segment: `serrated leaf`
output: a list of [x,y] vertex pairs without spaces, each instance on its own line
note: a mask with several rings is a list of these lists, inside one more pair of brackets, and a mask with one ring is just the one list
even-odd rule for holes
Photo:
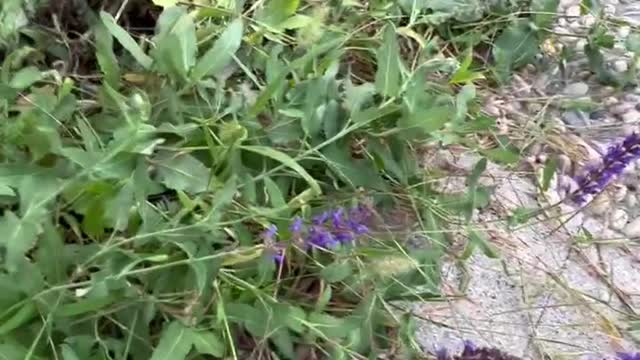
[[191,349],[192,345],[193,345],[190,336],[190,329],[187,328],[178,321],[173,321],[163,332],[157,345],[151,356],[151,360],[184,360]]
[[394,27],[388,24],[383,31],[383,43],[376,53],[377,67],[375,78],[375,86],[379,93],[385,96],[392,97],[398,95],[400,88],[400,65],[399,48]]
[[206,191],[208,188],[210,170],[205,167],[202,163],[190,154],[181,154],[173,156],[167,152],[157,157],[157,172],[160,180],[167,188],[184,191],[188,193],[198,193]]
[[241,44],[243,32],[243,21],[239,18],[229,24],[227,28],[215,42],[213,46],[198,60],[190,76],[192,82],[196,82],[206,76],[214,76],[219,74],[231,61],[235,53],[239,48]]
[[112,35],[136,60],[144,69],[149,70],[154,60],[146,54],[129,34],[126,30],[119,26],[113,16],[105,11],[100,11],[100,17],[103,23]]

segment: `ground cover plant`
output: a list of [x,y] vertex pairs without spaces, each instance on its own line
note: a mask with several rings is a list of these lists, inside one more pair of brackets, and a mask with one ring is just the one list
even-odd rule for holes
[[[0,74],[0,198],[1,202],[0,355],[7,359],[363,359],[389,353],[405,359],[427,356],[414,340],[415,320],[393,302],[439,300],[439,263],[448,250],[447,226],[469,224],[473,211],[486,205],[491,189],[477,184],[488,159],[508,165],[518,161],[520,150],[495,131],[495,120],[478,112],[477,87],[506,82],[512,70],[534,60],[554,15],[557,1],[332,1],[326,2],[286,0],[248,1],[53,1],[7,0],[0,5],[0,46],[3,62]],[[485,156],[468,177],[466,192],[441,195],[431,184],[440,176],[421,167],[421,147],[459,145]],[[497,256],[480,231],[469,229],[466,257],[475,249]],[[415,226],[399,230],[392,220],[395,213],[408,214]]]

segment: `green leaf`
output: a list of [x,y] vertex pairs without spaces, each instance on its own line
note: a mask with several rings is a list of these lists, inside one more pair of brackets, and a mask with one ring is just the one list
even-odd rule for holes
[[175,6],[178,2],[178,0],[152,0],[153,3],[158,6],[166,8]]
[[469,242],[466,247],[461,258],[464,259],[468,259],[472,254],[474,248],[479,248],[483,253],[483,254],[489,258],[496,259],[500,257],[497,251],[494,246],[489,243],[486,239],[477,232],[471,229],[468,229]]
[[28,216],[21,218],[17,217],[12,211],[5,211],[3,216],[0,220],[0,233],[3,234],[2,239],[0,239],[0,243],[5,247],[6,251],[5,259],[6,263],[6,268],[11,272],[15,271],[20,263],[24,260],[25,254],[34,246],[40,230],[39,224]]
[[29,66],[20,70],[13,76],[9,85],[13,88],[19,90],[25,89],[29,87],[38,81],[42,79],[42,72],[37,68],[33,66]]
[[484,75],[481,73],[472,71],[469,69],[472,63],[473,57],[473,49],[470,48],[467,52],[463,61],[457,71],[454,73],[449,81],[450,84],[458,84],[471,82],[477,80],[484,79]]
[[172,7],[164,10],[157,22],[158,34],[154,39],[156,46],[151,53],[155,65],[160,72],[171,75],[176,79],[187,79],[188,72],[194,65],[196,61],[197,47],[196,29],[193,21],[193,17],[189,14],[181,7]]
[[10,317],[8,319],[4,319],[0,325],[0,336],[4,336],[24,325],[36,316],[37,312],[37,309],[34,302],[30,300],[28,300]]
[[542,189],[543,191],[547,191],[549,188],[552,179],[554,174],[556,173],[558,163],[557,158],[552,158],[547,161],[543,170]]
[[259,154],[273,159],[280,162],[296,172],[304,179],[305,179],[313,191],[315,195],[320,195],[322,192],[320,186],[316,180],[301,166],[292,158],[288,155],[273,148],[264,146],[256,146],[244,145],[240,147],[241,149]]
[[185,327],[179,321],[174,321],[169,324],[169,326],[163,331],[157,346],[151,356],[151,360],[184,360],[193,346],[190,335],[191,330]]
[[538,44],[537,35],[530,25],[528,20],[520,20],[514,22],[496,39],[493,50],[493,54],[496,62],[495,68],[496,74],[501,82],[509,79],[511,75],[511,71],[532,61],[538,52]]
[[120,80],[120,70],[118,60],[113,51],[113,38],[106,26],[101,22],[96,22],[93,28],[93,32],[95,40],[96,54],[96,58],[101,71],[103,73],[105,82],[114,89],[118,89]]
[[327,282],[332,283],[338,282],[342,281],[351,275],[353,270],[351,264],[347,261],[337,261],[327,266],[321,270],[321,275]]
[[231,61],[235,53],[239,48],[241,44],[243,32],[243,21],[239,18],[229,24],[227,28],[215,42],[213,46],[198,60],[190,76],[192,82],[196,82],[206,76],[214,76],[220,73]]
[[375,84],[376,88],[380,94],[390,97],[397,96],[400,90],[400,68],[399,47],[397,41],[395,30],[393,25],[387,25],[384,30],[383,43],[376,53],[377,64],[377,68],[375,76]]
[[482,154],[491,160],[497,163],[507,164],[507,165],[516,163],[520,161],[520,157],[519,153],[514,150],[516,149],[502,148],[496,148],[482,151]]
[[300,0],[270,0],[267,4],[264,11],[265,17],[264,22],[269,25],[274,26],[279,25],[288,18],[296,12],[300,3]]
[[626,49],[632,52],[637,56],[640,56],[640,34],[638,33],[631,33],[627,38],[625,43]]
[[188,332],[187,336],[189,340],[195,348],[198,354],[206,354],[217,357],[221,357],[224,355],[224,351],[225,347],[223,342],[218,335],[213,332],[209,331],[204,331],[192,330]]
[[555,18],[557,14],[558,4],[559,6],[559,0],[533,0],[531,6],[531,10],[534,14],[533,19],[534,24],[540,29],[544,29],[548,28],[552,25]]
[[114,18],[108,13],[104,11],[100,11],[100,17],[103,23],[109,31],[118,41],[136,60],[144,69],[149,70],[153,62],[153,59],[143,52],[143,51],[135,41],[129,34],[129,33],[119,26]]
[[201,162],[191,155],[185,154],[172,155],[168,152],[159,154],[156,160],[158,168],[157,171],[160,180],[167,188],[184,191],[190,193],[198,193],[206,191],[208,188],[210,170],[205,167]]
[[465,120],[467,115],[468,107],[468,103],[476,98],[476,87],[472,84],[468,84],[463,86],[461,90],[456,97],[456,113],[455,120],[459,122]]

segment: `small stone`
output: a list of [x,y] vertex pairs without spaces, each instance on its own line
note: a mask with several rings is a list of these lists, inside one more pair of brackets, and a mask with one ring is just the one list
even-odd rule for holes
[[606,110],[602,109],[601,110],[597,110],[592,112],[589,114],[589,118],[593,120],[600,120],[605,119],[608,113]]
[[583,96],[587,94],[589,90],[589,85],[583,82],[577,82],[569,85],[564,89],[564,94],[571,96]]
[[616,60],[613,65],[613,69],[617,72],[626,72],[628,69],[628,65],[626,61],[624,60]]
[[630,33],[631,32],[631,28],[628,26],[621,26],[618,30],[618,36],[622,38],[626,38]]
[[603,102],[604,105],[610,107],[618,103],[620,101],[615,97],[612,96],[605,98]]
[[623,99],[624,101],[629,102],[640,103],[640,95],[628,93],[630,94],[624,94]]
[[596,21],[596,19],[593,15],[589,14],[582,16],[581,21],[582,25],[586,27],[590,27],[594,25]]
[[639,237],[640,235],[640,217],[639,217],[628,223],[623,229],[623,233],[627,236],[631,238]]
[[617,209],[612,212],[609,219],[611,228],[616,230],[620,230],[624,229],[628,222],[629,218],[629,216],[626,211],[625,211],[621,209]]
[[620,103],[610,107],[609,112],[615,115],[619,115],[623,114],[627,112],[633,108],[633,105],[629,103]]
[[577,51],[584,51],[584,49],[587,44],[587,40],[583,39],[579,39],[576,43],[576,45],[575,46]]
[[571,127],[584,127],[590,124],[589,123],[584,113],[576,111],[568,111],[563,114],[562,119],[565,123]]
[[560,0],[559,3],[559,7],[563,9],[567,8],[576,4],[577,2],[574,0]]
[[638,201],[636,195],[634,194],[627,194],[624,201],[627,208],[633,209],[634,208],[638,205]]
[[633,110],[628,112],[622,115],[622,118],[623,122],[628,123],[636,123],[640,122],[640,112],[635,110]]
[[581,13],[580,5],[575,5],[568,7],[565,13],[566,13],[566,16],[571,17],[578,17],[582,14]]
[[638,103],[637,105],[636,103],[635,109],[638,111],[640,111],[640,103]]
[[500,110],[495,105],[491,104],[487,105],[486,105],[484,110],[485,110],[486,113],[492,116],[500,116]]

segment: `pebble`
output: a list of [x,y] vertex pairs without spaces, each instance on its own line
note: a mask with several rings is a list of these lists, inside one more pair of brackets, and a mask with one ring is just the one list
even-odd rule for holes
[[626,211],[625,211],[621,209],[617,209],[612,212],[609,219],[611,228],[616,230],[620,230],[624,229],[628,222],[629,218],[629,216]]
[[623,96],[623,100],[629,102],[633,102],[637,103],[640,102],[640,95],[634,94],[628,93],[630,94],[626,94]]
[[600,120],[605,119],[608,113],[606,110],[602,109],[601,110],[597,110],[592,112],[589,114],[589,118],[592,120]]
[[631,31],[631,28],[628,26],[621,26],[618,30],[618,36],[622,38],[627,38]]
[[628,112],[622,115],[622,118],[623,122],[628,123],[635,123],[640,122],[640,112],[634,109],[634,110]]
[[589,121],[583,112],[575,111],[568,111],[563,114],[562,118],[564,122],[568,125],[572,127],[584,127],[589,125]]
[[639,217],[628,223],[623,229],[623,233],[627,236],[631,238],[640,237],[640,217]]
[[559,3],[559,8],[564,9],[572,6],[579,2],[575,0],[560,0]]
[[583,82],[577,82],[569,85],[564,89],[564,93],[565,95],[574,96],[583,96],[587,94],[589,90],[589,85]]
[[577,51],[584,51],[584,49],[587,44],[587,40],[583,39],[579,39],[576,43],[576,45],[575,46]]
[[636,195],[634,194],[627,194],[627,195],[625,198],[625,204],[627,208],[634,208],[638,205],[638,201]]
[[615,115],[619,115],[623,114],[627,112],[633,108],[633,105],[629,103],[621,103],[610,107],[609,109],[610,113],[614,114]]
[[611,96],[604,99],[603,104],[606,106],[612,106],[618,103],[620,101],[615,97]]
[[613,65],[613,69],[617,72],[626,72],[628,69],[628,65],[626,61],[624,60],[616,60]]
[[593,15],[589,14],[582,16],[581,21],[582,25],[586,27],[590,27],[594,25],[596,23],[596,19]]
[[580,5],[574,5],[567,8],[566,13],[567,16],[572,17],[579,17],[581,14],[581,10]]

